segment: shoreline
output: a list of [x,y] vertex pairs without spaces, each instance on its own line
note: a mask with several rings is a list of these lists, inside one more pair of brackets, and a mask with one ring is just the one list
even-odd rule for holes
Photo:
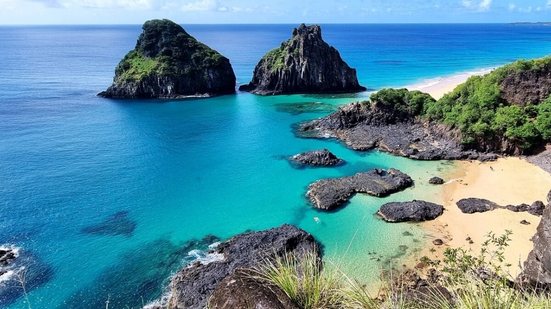
[[[463,214],[455,204],[459,199],[472,197],[488,199],[501,205],[518,204],[525,203],[530,204],[538,200],[546,202],[546,197],[551,187],[551,174],[550,174],[522,158],[508,157],[492,162],[458,161],[456,169],[443,177],[447,177],[447,183],[443,185],[441,198],[446,211],[442,216],[432,221],[421,223],[421,227],[427,231],[427,246],[421,253],[420,257],[427,256],[432,259],[441,259],[445,248],[462,248],[470,250],[472,254],[478,254],[489,231],[500,237],[507,230],[512,231],[511,240],[505,251],[505,263],[511,264],[509,271],[512,277],[516,277],[520,273],[521,267],[533,247],[531,239],[535,234],[541,218],[524,212],[516,213],[508,210],[500,209],[483,213]],[[431,243],[432,239],[441,239],[445,242],[443,246],[436,246]],[[529,221],[529,225],[520,224],[522,220]],[[468,239],[472,240],[471,244]]]
[[[551,187],[551,173],[533,157],[505,157],[492,162],[464,161],[454,161],[455,168],[441,176],[446,182],[441,189],[441,196],[436,198],[445,208],[444,214],[435,220],[421,223],[418,225],[427,232],[426,244],[423,249],[410,257],[411,266],[415,266],[421,257],[426,256],[434,260],[441,259],[446,248],[464,248],[477,256],[489,231],[500,237],[507,229],[512,231],[511,240],[505,251],[505,264],[511,264],[509,271],[512,277],[516,277],[533,246],[531,239],[535,234],[541,218],[527,213],[517,213],[501,209],[483,213],[463,214],[455,203],[462,198],[484,198],[504,206],[512,204],[517,205],[523,203],[530,204],[539,200],[547,204],[546,197]],[[425,92],[438,99],[458,86],[472,76],[480,76],[490,72],[495,68],[480,68],[482,69],[431,79],[404,87],[410,90],[419,90]],[[438,247],[431,242],[436,239],[442,239],[444,244]],[[519,224],[523,220],[529,221],[529,225]]]
[[427,79],[405,86],[406,89],[410,90],[416,90],[428,93],[434,98],[438,100],[446,94],[452,91],[459,85],[465,82],[469,78],[473,76],[479,76],[487,74],[494,70],[497,67],[486,67],[469,71],[456,73],[451,75],[442,76],[434,78]]

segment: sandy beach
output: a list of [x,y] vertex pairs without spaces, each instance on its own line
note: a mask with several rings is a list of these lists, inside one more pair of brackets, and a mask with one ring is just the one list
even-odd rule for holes
[[447,93],[452,91],[459,85],[465,82],[469,77],[473,76],[477,76],[484,75],[491,72],[495,68],[485,68],[483,69],[477,70],[470,72],[466,72],[438,78],[426,80],[417,84],[413,84],[406,87],[407,89],[412,90],[417,90],[431,94],[435,99],[439,99]]
[[[541,218],[525,213],[517,213],[500,209],[490,212],[475,214],[463,214],[455,204],[459,199],[472,197],[488,199],[503,206],[510,205],[517,205],[523,203],[530,204],[538,200],[545,202],[547,194],[551,188],[551,174],[522,158],[511,157],[501,158],[494,162],[462,161],[455,162],[456,168],[447,175],[443,175],[446,181],[442,187],[441,196],[435,197],[434,201],[439,201],[446,207],[443,215],[435,220],[421,224],[428,231],[427,248],[416,255],[417,259],[423,256],[428,256],[435,259],[440,259],[444,250],[449,247],[470,249],[475,253],[480,252],[482,242],[487,238],[488,233],[492,232],[497,235],[501,235],[507,230],[512,231],[510,245],[507,249],[505,255],[507,263],[512,265],[509,270],[512,276],[516,276],[520,272],[520,267],[533,247],[531,239],[534,234]],[[486,74],[493,69],[483,69],[473,72],[463,73],[428,81],[422,84],[412,85],[406,88],[427,92],[438,99],[465,81],[471,76]],[[441,239],[445,242],[443,246],[436,246],[431,243],[435,239]],[[519,224],[523,220],[529,221],[529,225]]]
[[[521,158],[503,158],[493,162],[457,162],[457,169],[449,175],[445,175],[447,182],[443,187],[441,198],[445,208],[444,214],[436,220],[421,224],[429,233],[428,246],[421,256],[426,255],[433,258],[441,258],[446,247],[461,247],[472,250],[474,254],[480,252],[481,244],[487,237],[488,233],[492,232],[497,235],[502,235],[508,229],[512,232],[510,245],[505,252],[506,263],[511,264],[510,272],[512,276],[516,276],[520,270],[520,266],[532,248],[531,237],[535,234],[540,218],[526,213],[517,213],[501,209],[484,213],[472,214],[463,214],[455,204],[459,199],[471,197],[484,198],[495,202],[503,206],[511,204],[516,205],[523,203],[530,204],[537,200],[546,201],[546,196],[551,188],[551,175]],[[443,246],[432,246],[432,240],[440,238],[445,242]],[[520,224],[522,220],[529,221],[529,225]],[[473,242],[468,241],[469,237]]]

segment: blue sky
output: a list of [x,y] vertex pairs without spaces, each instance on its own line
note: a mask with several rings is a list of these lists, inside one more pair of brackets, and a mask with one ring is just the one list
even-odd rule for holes
[[258,0],[0,0],[0,24],[140,24],[145,20],[155,18],[169,18],[181,24],[200,23],[381,23],[389,23],[504,22],[529,21],[551,21],[551,0],[355,0],[349,1],[311,0],[272,0],[268,1]]

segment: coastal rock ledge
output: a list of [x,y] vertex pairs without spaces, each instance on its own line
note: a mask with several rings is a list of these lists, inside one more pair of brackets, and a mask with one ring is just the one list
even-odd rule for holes
[[328,211],[335,210],[347,202],[355,193],[365,193],[372,196],[381,197],[403,190],[413,185],[413,181],[407,174],[395,169],[383,170],[379,169],[375,169],[370,171],[362,173],[358,173],[352,176],[348,177],[325,179],[317,181],[310,185],[307,192],[307,196],[315,208]]
[[367,89],[359,85],[355,69],[349,67],[343,60],[337,50],[323,41],[320,26],[316,25],[308,26],[302,24],[293,30],[292,38],[285,42],[278,48],[272,50],[263,57],[255,68],[251,82],[247,85],[240,86],[239,90],[261,95],[269,95],[303,93],[344,93],[365,91]]
[[171,296],[167,307],[175,309],[232,308],[274,308],[289,309],[295,307],[282,291],[251,278],[245,273],[250,269],[269,259],[277,256],[282,257],[286,254],[290,254],[300,257],[306,254],[314,254],[321,259],[321,250],[313,236],[302,230],[290,225],[284,225],[280,227],[264,231],[240,234],[221,244],[211,253],[221,257],[210,263],[196,263],[179,271],[173,278],[170,285],[170,292]]
[[148,99],[158,98],[173,99],[189,97],[201,97],[235,93],[236,79],[229,60],[216,51],[201,43],[185,31],[179,24],[166,20],[149,20],[143,26],[143,31],[138,40],[135,49],[129,52],[121,61],[116,68],[113,83],[106,91],[99,93],[100,97],[128,99],[129,98]]

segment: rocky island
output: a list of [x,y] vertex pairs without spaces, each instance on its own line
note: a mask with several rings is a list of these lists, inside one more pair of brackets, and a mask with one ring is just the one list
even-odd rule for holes
[[497,69],[484,76],[473,76],[453,91],[437,101],[428,95],[418,91],[409,91],[405,89],[384,89],[372,95],[369,102],[354,103],[343,107],[329,116],[301,124],[298,129],[298,134],[303,137],[325,138],[330,137],[341,140],[352,149],[359,150],[377,149],[398,155],[421,160],[458,159],[475,159],[484,160],[495,159],[496,154],[512,155],[527,154],[541,151],[544,145],[551,140],[551,57],[528,61],[519,61]]
[[292,38],[285,42],[279,47],[268,52],[255,67],[253,77],[249,84],[240,86],[239,90],[261,95],[269,95],[303,93],[347,93],[365,91],[365,87],[360,86],[355,69],[349,67],[344,61],[337,50],[329,45],[322,39],[321,28],[317,25],[307,26],[302,24],[297,28],[293,30]]
[[113,83],[106,91],[102,92],[98,95],[107,98],[134,99],[151,99],[155,98],[172,99],[230,94],[235,92],[236,78],[229,60],[216,51],[198,41],[177,24],[169,20],[148,20],[143,26],[143,31],[138,40],[135,48],[124,57],[116,68]]
[[345,164],[344,160],[340,159],[328,150],[323,148],[322,150],[318,150],[306,152],[295,155],[290,158],[292,162],[293,162],[300,166],[325,167],[335,166]]

